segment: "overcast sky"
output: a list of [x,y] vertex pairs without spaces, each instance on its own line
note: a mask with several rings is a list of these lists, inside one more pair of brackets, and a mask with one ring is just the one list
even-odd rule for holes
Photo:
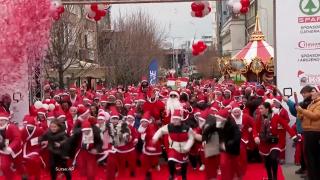
[[140,9],[150,14],[160,26],[165,27],[168,34],[168,41],[172,43],[174,37],[183,37],[181,38],[177,38],[174,41],[175,47],[178,48],[180,44],[187,40],[191,40],[195,37],[196,39],[200,39],[202,35],[212,35],[214,31],[213,28],[213,17],[212,13],[203,18],[195,18],[191,17],[191,7],[190,9],[191,2],[186,3],[174,3],[140,4],[129,4],[113,5],[111,10],[113,19],[119,16],[119,11],[122,14],[130,13],[131,12],[135,12]]

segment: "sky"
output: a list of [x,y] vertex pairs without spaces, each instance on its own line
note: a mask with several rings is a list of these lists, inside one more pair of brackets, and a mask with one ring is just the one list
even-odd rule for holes
[[202,18],[195,18],[190,15],[191,9],[191,2],[186,3],[184,2],[182,3],[165,3],[143,4],[127,4],[113,5],[111,12],[111,18],[114,19],[119,16],[119,12],[123,14],[134,12],[141,9],[143,11],[149,14],[155,21],[160,26],[165,28],[168,35],[167,41],[169,46],[172,46],[174,40],[174,47],[178,49],[181,44],[188,40],[199,39],[201,39],[201,35],[212,35],[214,31],[213,28],[213,18],[214,18],[212,13]]

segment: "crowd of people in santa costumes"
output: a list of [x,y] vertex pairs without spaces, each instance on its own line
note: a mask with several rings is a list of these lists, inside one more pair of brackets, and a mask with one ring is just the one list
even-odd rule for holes
[[[277,170],[279,161],[285,149],[287,131],[297,145],[301,142],[301,132],[290,127],[288,113],[282,105],[282,98],[289,103],[288,98],[282,96],[275,86],[252,83],[235,84],[230,81],[218,83],[213,80],[205,80],[190,82],[187,87],[174,90],[170,87],[162,86],[150,86],[146,80],[142,80],[138,86],[118,87],[108,89],[100,85],[94,90],[83,86],[79,88],[74,85],[65,90],[56,90],[48,84],[44,89],[44,97],[42,101],[38,101],[31,105],[29,112],[22,121],[22,126],[10,120],[10,102],[6,96],[0,102],[0,169],[6,179],[13,179],[14,174],[18,173],[25,179],[32,177],[36,179],[41,179],[41,172],[48,171],[52,180],[63,173],[66,179],[72,179],[72,170],[79,170],[81,176],[89,180],[95,179],[97,167],[104,168],[106,179],[111,180],[124,173],[128,177],[135,178],[138,172],[136,168],[142,168],[146,180],[154,179],[153,172],[162,169],[161,159],[165,159],[169,174],[169,180],[181,175],[183,180],[188,178],[187,170],[190,163],[193,171],[202,171],[208,180],[216,179],[221,171],[221,180],[243,179],[247,169],[248,157],[254,149],[258,150],[263,159],[269,180],[277,180]],[[301,159],[301,150],[297,156]],[[305,112],[298,109],[299,114]]]

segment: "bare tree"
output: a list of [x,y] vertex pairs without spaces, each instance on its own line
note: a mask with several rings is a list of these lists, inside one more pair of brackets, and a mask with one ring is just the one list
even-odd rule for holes
[[204,54],[194,58],[195,64],[199,73],[203,75],[203,77],[207,78],[212,77],[216,77],[220,75],[219,67],[218,62],[218,57],[219,57],[217,52],[214,48],[210,47],[208,47],[208,48]]
[[[114,30],[111,32],[107,32],[100,40],[101,45],[100,58],[100,65],[108,67],[112,67],[113,71],[114,84],[121,84],[126,85],[138,82],[143,75],[147,75],[148,66],[152,59],[156,58],[161,63],[164,59],[164,53],[161,47],[161,45],[165,38],[165,33],[164,28],[159,27],[149,15],[139,10],[130,14],[126,14],[125,16],[121,15],[114,21],[113,26]],[[110,79],[110,74],[108,78]]]
[[79,51],[84,45],[84,37],[88,30],[88,22],[90,22],[84,15],[82,6],[65,6],[65,12],[58,21],[55,21],[51,30],[51,35],[50,42],[45,61],[45,69],[48,76],[48,70],[50,70],[58,73],[59,86],[62,88],[64,87],[64,74],[70,67],[75,66],[84,68],[87,65],[80,62],[81,58],[79,52]]

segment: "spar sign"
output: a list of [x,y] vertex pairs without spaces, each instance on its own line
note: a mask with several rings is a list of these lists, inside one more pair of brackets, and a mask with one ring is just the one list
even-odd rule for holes
[[319,71],[320,63],[320,0],[281,0],[276,2],[276,48],[277,70],[277,83],[280,88],[292,88],[294,92],[299,92],[302,87],[308,84],[311,85],[316,85],[320,84],[320,69]]

